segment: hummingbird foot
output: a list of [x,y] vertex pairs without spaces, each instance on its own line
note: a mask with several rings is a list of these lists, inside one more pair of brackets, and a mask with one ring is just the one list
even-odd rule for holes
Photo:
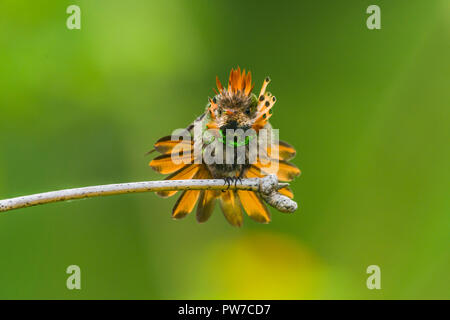
[[[228,185],[228,188],[226,190],[229,190],[232,184],[234,184],[236,188],[238,182],[240,182],[242,185],[242,179],[239,177],[225,177],[224,180],[224,185]],[[223,190],[221,191],[225,192],[225,190]]]

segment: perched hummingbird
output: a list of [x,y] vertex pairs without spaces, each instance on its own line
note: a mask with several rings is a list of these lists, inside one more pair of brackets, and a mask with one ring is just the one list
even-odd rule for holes
[[[202,179],[224,179],[225,183],[238,183],[238,179],[261,177],[274,173],[280,181],[290,181],[300,174],[300,170],[288,161],[295,156],[296,150],[287,143],[274,139],[274,130],[268,121],[277,98],[265,90],[271,79],[266,77],[258,96],[252,93],[253,88],[251,72],[241,71],[239,67],[231,70],[227,88],[223,87],[218,77],[216,77],[217,90],[215,96],[209,99],[205,112],[185,129],[189,139],[171,136],[164,137],[155,142],[153,151],[158,151],[161,155],[153,159],[149,164],[154,170],[163,174],[170,174],[165,180]],[[228,222],[234,226],[241,226],[243,220],[242,207],[253,220],[263,223],[271,222],[270,212],[258,194],[252,191],[234,190],[186,190],[181,195],[173,208],[172,217],[176,219],[183,218],[192,211],[198,201],[196,216],[198,222],[206,222],[212,214],[217,199]],[[287,186],[278,191],[292,199],[293,193]],[[177,191],[166,191],[156,193],[163,197],[173,196]],[[245,135],[228,135],[229,131],[238,131],[245,132]],[[256,156],[252,156],[251,144],[260,152]],[[211,161],[211,158],[218,159],[223,161]],[[237,149],[242,150],[239,156]]]

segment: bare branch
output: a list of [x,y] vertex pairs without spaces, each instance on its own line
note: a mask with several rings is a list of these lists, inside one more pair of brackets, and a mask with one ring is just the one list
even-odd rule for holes
[[287,183],[279,183],[275,175],[270,175],[263,178],[257,178],[243,179],[235,185],[229,186],[225,184],[223,179],[203,179],[150,181],[103,185],[61,190],[48,192],[2,200],[0,200],[0,212],[32,206],[55,202],[93,197],[131,193],[178,190],[223,190],[227,189],[242,190],[247,190],[259,192],[265,201],[270,205],[282,212],[294,212],[297,208],[297,203],[276,191],[288,185]]

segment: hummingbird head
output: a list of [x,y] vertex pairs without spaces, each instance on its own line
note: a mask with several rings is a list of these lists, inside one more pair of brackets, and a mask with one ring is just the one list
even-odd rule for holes
[[267,122],[271,115],[271,109],[276,99],[269,93],[264,93],[270,78],[265,78],[259,97],[252,93],[253,88],[251,72],[246,73],[245,68],[242,73],[239,67],[235,70],[231,69],[227,90],[223,87],[217,76],[216,79],[218,92],[210,101],[208,108],[208,112],[210,113],[211,121],[207,126],[211,129],[220,129],[223,133],[228,129],[243,129],[244,131],[251,128],[257,131],[263,127]]
[[246,130],[252,127],[256,109],[256,101],[252,100],[252,94],[246,95],[242,92],[230,93],[228,91],[218,95],[214,98],[217,102],[216,121],[217,125],[224,133],[226,129],[242,129]]

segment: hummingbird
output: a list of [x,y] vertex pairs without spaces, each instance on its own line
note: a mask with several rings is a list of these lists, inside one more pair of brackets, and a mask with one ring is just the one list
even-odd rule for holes
[[[291,181],[302,172],[290,161],[296,154],[295,148],[289,144],[275,138],[275,132],[268,120],[272,115],[272,108],[278,99],[266,90],[271,78],[265,77],[259,95],[253,93],[252,73],[239,68],[230,71],[227,89],[216,76],[215,96],[209,98],[204,112],[185,128],[183,136],[168,135],[156,141],[154,148],[149,153],[156,151],[162,154],[150,161],[149,167],[162,174],[170,174],[164,179],[169,180],[200,179],[224,179],[224,184],[238,183],[242,178],[259,178],[275,173],[280,181]],[[269,223],[271,219],[270,212],[259,195],[252,191],[224,189],[226,190],[187,190],[183,192],[174,205],[171,216],[175,219],[180,219],[192,212],[197,204],[196,218],[199,223],[206,222],[210,217],[217,201],[227,221],[234,226],[242,226],[244,210],[251,219],[261,223]],[[288,187],[284,187],[278,192],[293,199],[293,191]],[[178,191],[162,191],[156,193],[162,197],[171,197]],[[256,146],[257,155],[252,155],[252,146]],[[239,131],[241,134],[232,134]],[[222,161],[210,161],[218,159]]]

